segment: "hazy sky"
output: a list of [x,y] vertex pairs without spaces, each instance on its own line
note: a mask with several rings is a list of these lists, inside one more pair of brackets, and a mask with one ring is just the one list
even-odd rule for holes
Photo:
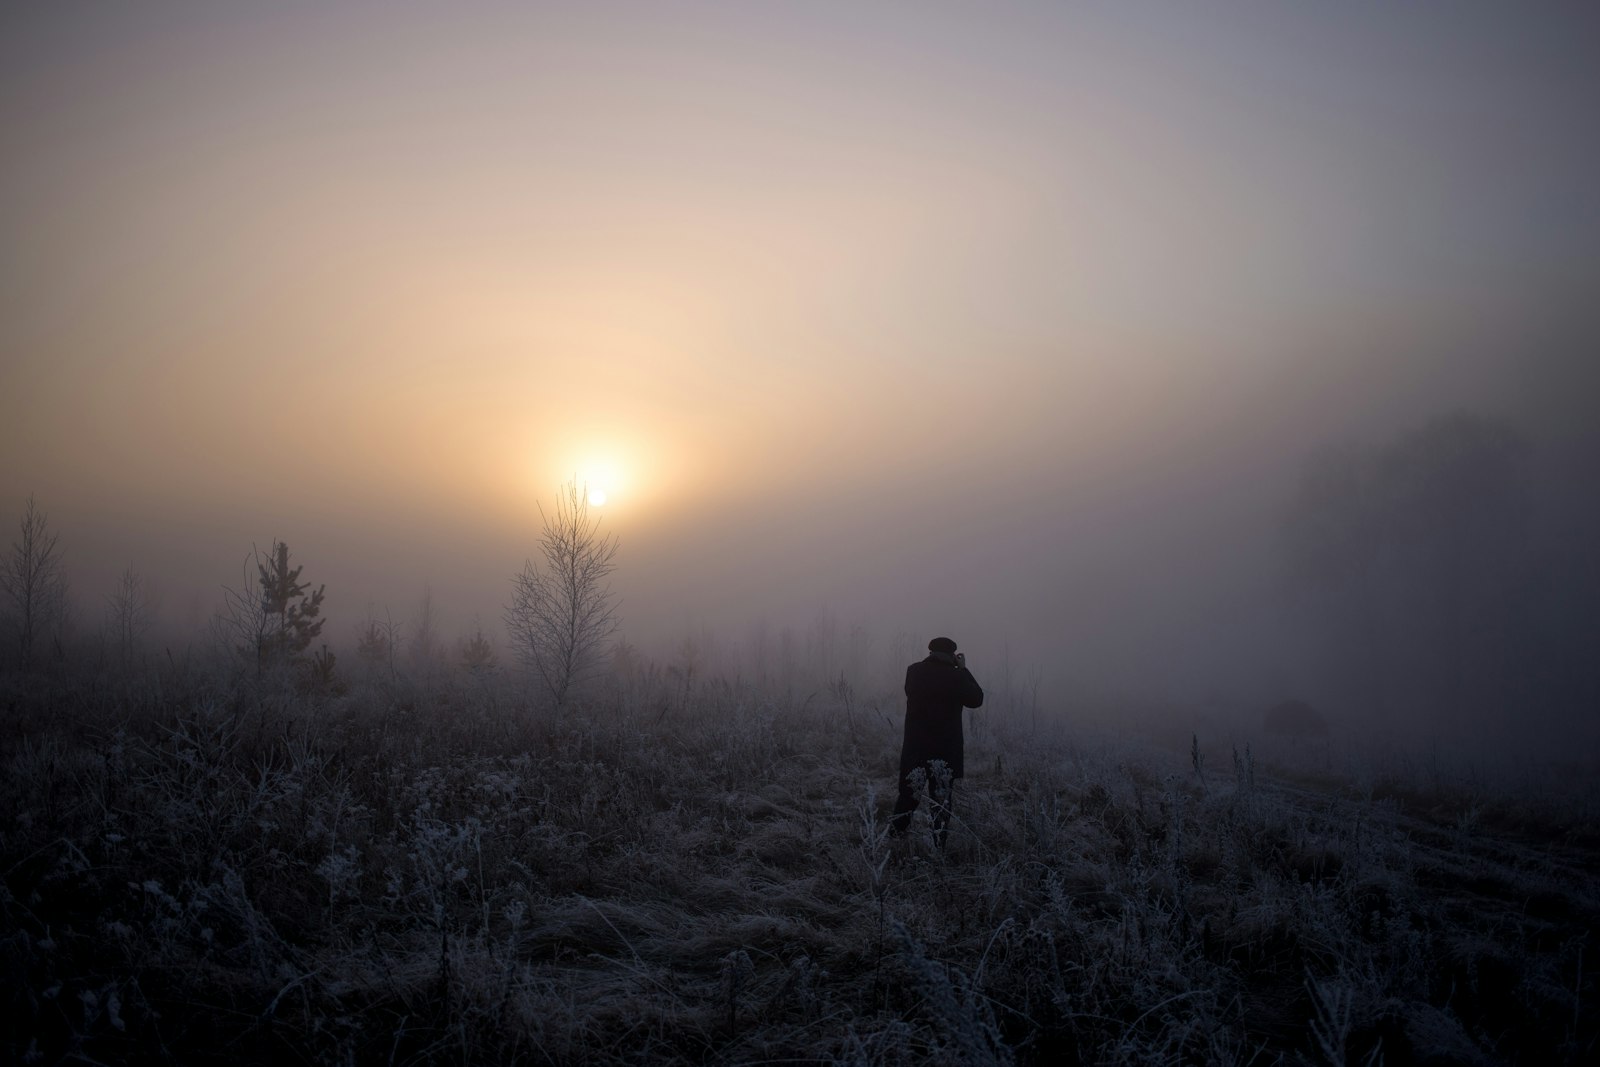
[[1081,662],[1202,659],[1233,639],[1212,621],[1225,605],[1258,604],[1276,515],[1300,455],[1321,441],[1390,435],[1435,411],[1467,406],[1570,437],[1595,415],[1595,295],[1600,289],[1600,18],[1590,4],[1422,4],[269,3],[7,4],[0,23],[0,515],[13,516],[31,491],[60,530],[84,612],[129,562],[164,590],[163,616],[181,622],[210,613],[251,545],[286,538],[346,632],[368,603],[409,614],[427,581],[449,614],[494,616],[537,531],[537,503],[574,472],[607,489],[606,521],[624,538],[620,584],[631,635],[829,610],[892,628],[950,631],[973,647],[1072,648]]

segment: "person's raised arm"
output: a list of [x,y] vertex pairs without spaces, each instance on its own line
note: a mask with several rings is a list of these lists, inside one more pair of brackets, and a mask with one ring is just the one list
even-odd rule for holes
[[965,654],[958,654],[959,658],[957,673],[962,689],[962,703],[964,707],[974,709],[982,706],[984,698],[983,691],[970,671],[965,665]]

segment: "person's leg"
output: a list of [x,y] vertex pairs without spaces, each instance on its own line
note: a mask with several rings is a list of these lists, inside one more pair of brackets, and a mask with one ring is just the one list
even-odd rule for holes
[[943,848],[946,840],[948,824],[952,813],[954,782],[953,778],[942,776],[943,781],[930,781],[930,819],[936,846]]
[[918,767],[905,771],[900,775],[898,797],[890,823],[890,832],[892,836],[901,836],[908,830],[911,817],[918,804],[918,793],[920,789],[920,782],[914,779],[922,777],[916,773],[925,769]]

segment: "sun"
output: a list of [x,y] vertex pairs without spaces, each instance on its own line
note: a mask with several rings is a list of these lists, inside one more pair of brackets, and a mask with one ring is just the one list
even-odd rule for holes
[[548,465],[541,473],[540,481],[557,485],[563,497],[570,492],[572,503],[594,510],[605,509],[608,513],[617,509],[628,511],[634,504],[637,481],[632,470],[614,446],[595,446],[586,448],[581,445],[560,451],[552,450],[547,460]]
[[594,457],[575,465],[573,477],[590,507],[603,508],[619,497],[619,493],[625,486],[620,465],[611,457]]

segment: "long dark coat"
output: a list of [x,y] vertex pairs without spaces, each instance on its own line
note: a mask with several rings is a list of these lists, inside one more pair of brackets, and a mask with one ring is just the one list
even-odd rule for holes
[[975,708],[982,706],[984,694],[970,670],[931,655],[927,659],[911,664],[907,670],[905,685],[907,704],[900,772],[902,778],[914,768],[934,759],[942,760],[952,769],[954,777],[962,777],[964,742],[962,724],[962,707]]

